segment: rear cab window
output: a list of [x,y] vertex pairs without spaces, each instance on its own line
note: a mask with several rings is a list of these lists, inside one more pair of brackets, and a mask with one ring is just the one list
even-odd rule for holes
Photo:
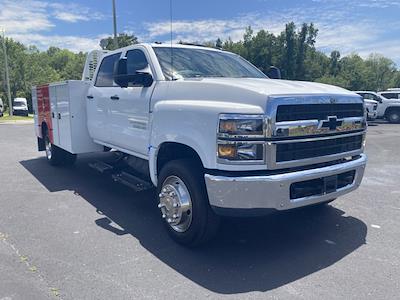
[[113,87],[117,86],[114,81],[113,77],[115,64],[117,63],[121,55],[121,52],[108,56],[106,56],[102,61],[97,74],[95,85],[97,87]]

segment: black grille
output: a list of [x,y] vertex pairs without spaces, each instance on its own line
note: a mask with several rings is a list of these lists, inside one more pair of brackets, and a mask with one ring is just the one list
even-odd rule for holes
[[314,179],[301,182],[293,183],[290,187],[290,199],[297,199],[307,197],[316,196],[320,196],[325,194],[329,194],[335,192],[339,189],[352,185],[354,183],[355,175],[355,170],[351,171],[332,176]]
[[279,162],[285,162],[294,160],[298,160],[323,156],[337,154],[357,150],[362,148],[362,144],[363,138],[361,134],[356,136],[344,137],[340,138],[314,141],[283,144],[277,144],[276,161]]
[[335,116],[339,119],[349,117],[364,117],[364,110],[362,102],[361,104],[354,103],[348,104],[344,103],[345,104],[311,104],[289,105],[283,105],[279,106],[277,110],[276,121],[279,122],[287,121],[306,120],[326,120],[330,116]]

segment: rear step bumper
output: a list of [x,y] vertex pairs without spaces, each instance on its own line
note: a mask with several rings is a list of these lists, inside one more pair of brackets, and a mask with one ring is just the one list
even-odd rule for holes
[[330,166],[314,169],[269,176],[259,176],[237,177],[217,176],[206,174],[205,178],[210,205],[218,211],[226,209],[252,210],[259,209],[287,210],[299,207],[316,204],[334,199],[358,188],[362,180],[367,160],[366,154],[362,154],[360,157],[354,160]]

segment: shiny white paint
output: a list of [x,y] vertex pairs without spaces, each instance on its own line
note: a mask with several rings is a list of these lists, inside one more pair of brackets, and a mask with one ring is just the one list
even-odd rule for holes
[[[218,164],[216,157],[216,136],[219,115],[223,113],[264,114],[269,95],[342,95],[355,96],[355,94],[344,89],[338,87],[317,83],[268,79],[226,78],[191,79],[172,81],[166,81],[152,47],[165,47],[165,45],[156,45],[142,44],[124,48],[107,54],[106,56],[121,52],[124,57],[127,51],[138,48],[144,51],[149,62],[155,82],[151,88],[137,87],[133,88],[107,87],[103,88],[91,86],[88,93],[95,98],[88,101],[88,125],[89,133],[96,142],[149,160],[149,166],[153,184],[157,183],[156,165],[158,149],[164,142],[174,142],[186,145],[194,149],[200,157],[204,166],[209,169],[232,170],[255,170],[266,169],[266,165],[234,165]],[[118,94],[121,100],[111,101],[110,97]],[[174,45],[174,47],[191,48],[197,48],[193,46]],[[209,51],[220,51],[213,49]]]
[[[234,113],[239,114],[265,114],[268,97],[279,95],[294,96],[299,95],[342,95],[360,98],[355,94],[338,87],[317,83],[268,79],[224,78],[191,79],[172,81],[166,81],[152,47],[166,47],[158,45],[141,44],[120,49],[107,53],[104,57],[118,53],[125,57],[126,52],[133,49],[141,49],[145,54],[150,64],[150,69],[154,79],[153,85],[148,88],[138,87],[126,88],[116,87],[95,87],[92,81],[86,94],[82,94],[78,100],[86,104],[87,114],[87,120],[83,118],[88,133],[87,137],[88,141],[114,148],[123,152],[149,160],[149,167],[153,183],[157,185],[157,175],[156,171],[158,150],[163,143],[174,142],[189,146],[197,152],[205,168],[224,170],[259,170],[266,169],[266,164],[254,165],[240,165],[218,164],[217,159],[217,151],[216,147],[218,120],[220,114]],[[191,48],[197,48],[193,46],[174,45],[174,47]],[[111,96],[118,96],[120,100],[111,100]],[[87,94],[94,99],[86,99]],[[211,48],[210,51],[220,51]],[[98,69],[93,77],[97,76]]]

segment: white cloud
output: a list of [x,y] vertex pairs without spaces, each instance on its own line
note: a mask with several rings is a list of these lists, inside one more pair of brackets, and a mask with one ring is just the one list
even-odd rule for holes
[[96,49],[100,49],[99,43],[100,39],[104,37],[104,35],[100,35],[93,38],[82,37],[72,36],[52,35],[32,34],[11,34],[10,37],[23,43],[27,45],[34,45],[41,49],[47,49],[51,46],[68,49],[75,52],[85,52]]
[[53,11],[53,15],[56,19],[67,22],[74,23],[79,21],[83,21],[100,20],[105,18],[104,15],[89,8],[73,3],[64,4],[60,3],[49,3],[48,5]]
[[20,33],[36,31],[44,31],[49,30],[55,26],[49,19],[46,10],[47,3],[40,1],[24,0],[20,1],[0,0],[0,28],[4,28],[7,32],[16,33]]
[[99,48],[99,41],[103,36],[88,37],[55,35],[53,34],[49,35],[48,32],[55,27],[54,19],[72,23],[94,20],[98,20],[105,17],[101,14],[80,5],[72,3],[64,4],[56,2],[51,2],[35,0],[23,0],[19,1],[7,0],[0,0],[0,28],[4,28],[8,36],[27,45],[35,45],[40,49],[46,49],[51,46],[66,48],[72,51],[87,51]]

